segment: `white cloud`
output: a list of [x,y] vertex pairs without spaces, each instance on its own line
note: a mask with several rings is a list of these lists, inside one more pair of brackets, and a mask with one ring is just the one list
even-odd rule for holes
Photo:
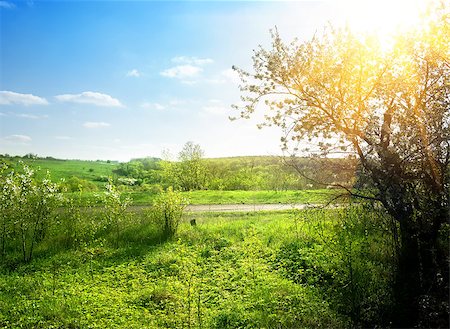
[[10,143],[24,144],[28,143],[32,141],[32,138],[26,135],[14,134],[15,135],[10,135],[3,138],[2,140],[3,140]]
[[39,119],[44,119],[48,118],[48,115],[37,115],[29,114],[23,113],[25,114],[17,114],[17,117],[28,119],[38,120]]
[[160,111],[166,109],[166,106],[163,105],[158,103],[153,103],[145,102],[143,103],[142,103],[140,107],[146,109],[155,109]]
[[174,78],[184,80],[184,79],[197,77],[203,70],[201,67],[190,65],[180,65],[165,70],[159,73],[163,76],[170,78]]
[[60,140],[71,140],[72,138],[68,136],[55,136],[55,139]]
[[61,102],[68,102],[84,104],[90,104],[98,106],[107,107],[124,107],[119,100],[114,98],[109,95],[96,92],[87,91],[79,94],[68,94],[58,95],[54,97]]
[[137,69],[133,69],[129,71],[128,71],[126,75],[128,77],[134,77],[138,78],[141,77],[142,74]]
[[178,56],[173,58],[172,57],[171,61],[178,64],[186,64],[202,66],[207,64],[211,64],[215,61],[209,58],[202,58],[192,57],[182,56]]
[[40,97],[30,94],[23,94],[10,91],[0,91],[0,105],[11,105],[13,104],[29,106],[32,105],[47,105],[48,101],[44,98]]
[[199,76],[203,71],[203,66],[214,63],[213,59],[207,58],[203,58],[183,56],[178,56],[171,59],[173,63],[179,64],[179,65],[169,68],[160,72],[160,75],[170,78],[175,78],[181,80],[182,84],[192,85],[196,84],[198,81],[192,79]]
[[11,9],[15,8],[16,7],[13,3],[6,1],[0,1],[0,8]]
[[107,127],[111,126],[110,125],[110,124],[105,122],[85,122],[83,125],[83,127],[91,129]]

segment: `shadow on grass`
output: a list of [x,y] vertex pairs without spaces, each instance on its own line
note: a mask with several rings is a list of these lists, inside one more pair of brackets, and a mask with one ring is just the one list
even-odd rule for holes
[[31,273],[36,271],[45,270],[46,267],[57,264],[77,268],[88,262],[95,261],[97,268],[113,266],[133,261],[140,261],[150,253],[156,252],[170,239],[164,235],[156,225],[150,222],[142,222],[128,225],[118,235],[111,229],[100,232],[95,236],[82,242],[75,242],[69,239],[62,233],[57,234],[42,241],[36,246],[32,259],[29,263],[24,262],[18,249],[2,257],[0,255],[0,273],[10,273],[14,272]]
[[111,234],[106,237],[106,245],[109,246],[110,253],[102,259],[107,263],[110,262],[116,264],[128,262],[132,260],[140,260],[152,252],[154,252],[165,244],[165,243],[171,240],[161,232],[155,225],[147,224],[141,224],[141,225],[130,227],[123,231],[120,235],[119,239],[117,239]]

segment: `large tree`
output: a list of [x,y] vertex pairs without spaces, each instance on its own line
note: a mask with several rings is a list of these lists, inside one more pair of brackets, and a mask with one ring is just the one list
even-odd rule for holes
[[268,49],[260,47],[253,55],[254,73],[235,68],[242,77],[243,106],[236,106],[244,118],[265,108],[265,124],[280,126],[284,132],[282,139],[285,148],[306,140],[317,142],[317,149],[325,154],[337,145],[341,150],[352,152],[357,156],[365,174],[372,181],[372,188],[363,192],[349,189],[350,193],[378,201],[397,223],[399,230],[399,250],[396,282],[394,286],[394,293],[398,307],[394,319],[397,326],[448,326],[448,230],[442,241],[442,233],[449,226],[450,92],[450,7],[443,2],[429,11],[420,27],[395,37],[389,50],[374,36],[356,34],[348,29],[326,28],[324,33],[304,42],[283,43],[277,31],[272,32],[272,47]]
[[192,190],[199,190],[205,187],[206,181],[206,169],[203,158],[204,153],[199,144],[195,144],[189,141],[184,145],[182,150],[178,153],[179,166],[180,172],[179,179],[182,189],[187,191]]
[[203,158],[204,153],[199,144],[195,144],[190,141],[185,143],[182,150],[178,153],[178,161],[176,162],[165,161],[161,162],[163,169],[163,178],[168,184],[176,189],[179,189],[183,191],[200,190],[206,187],[206,183],[208,173]]

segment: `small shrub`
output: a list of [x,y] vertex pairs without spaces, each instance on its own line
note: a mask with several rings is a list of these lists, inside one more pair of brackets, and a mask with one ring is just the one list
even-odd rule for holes
[[64,181],[63,186],[67,191],[68,192],[79,192],[84,191],[88,192],[93,191],[97,191],[97,187],[94,183],[78,177],[74,176],[73,176],[68,179]]
[[92,213],[92,203],[88,200],[82,200],[81,197],[82,192],[80,191],[77,198],[71,197],[67,198],[64,203],[64,209],[61,211],[59,232],[55,232],[60,234],[59,239],[65,248],[79,248],[82,244],[93,240],[96,233],[101,223],[97,219]]
[[155,221],[161,229],[165,238],[169,238],[175,235],[184,210],[188,202],[188,200],[179,193],[174,191],[170,186],[166,191],[159,194],[155,200],[153,204],[153,216]]
[[116,244],[118,244],[123,227],[126,223],[128,216],[127,209],[131,203],[131,199],[123,196],[123,195],[113,183],[110,178],[106,187],[107,191],[103,195],[103,201],[105,206],[103,215],[105,223],[105,228],[114,230],[115,240]]
[[4,255],[7,251],[12,250],[12,254],[21,250],[23,261],[27,262],[31,260],[35,246],[45,238],[51,226],[56,223],[56,210],[62,202],[62,197],[57,184],[51,182],[49,173],[41,180],[36,179],[34,171],[27,166],[23,165],[22,173],[3,167],[1,171],[0,180],[0,253]]
[[299,284],[307,284],[313,286],[319,285],[325,287],[332,285],[333,278],[332,274],[322,267],[318,260],[320,259],[314,249],[313,244],[295,241],[282,245],[281,248],[276,252],[274,268],[281,270],[284,276]]

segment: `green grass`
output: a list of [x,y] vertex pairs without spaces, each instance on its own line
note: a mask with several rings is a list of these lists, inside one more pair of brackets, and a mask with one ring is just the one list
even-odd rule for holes
[[[296,203],[322,204],[328,202],[342,191],[321,189],[321,190],[278,191],[224,191],[206,190],[186,192],[182,192],[190,201],[191,204],[271,204],[281,203],[285,204]],[[151,204],[156,195],[148,192],[131,192],[126,194],[132,199],[134,204],[141,205]]]
[[[104,187],[105,183],[98,180],[101,178],[112,176],[112,170],[117,168],[118,164],[114,162],[108,163],[105,161],[94,161],[72,160],[42,159],[19,159],[27,165],[35,169],[40,168],[40,170],[36,172],[38,178],[43,178],[48,170],[51,174],[52,181],[59,181],[62,179],[67,179],[73,176],[93,182],[100,187]],[[12,167],[20,170],[19,162],[15,159],[12,161],[0,159],[0,161],[6,161],[13,165]]]
[[[43,242],[37,250],[35,259],[28,265],[12,262],[0,265],[0,328],[263,328],[348,328],[354,316],[348,310],[350,302],[346,293],[349,289],[347,255],[352,255],[354,275],[360,275],[356,287],[357,295],[351,297],[363,306],[364,316],[373,317],[385,299],[386,278],[389,274],[384,265],[387,251],[385,235],[375,219],[361,212],[347,213],[343,210],[320,210],[316,211],[204,214],[195,214],[197,225],[193,227],[188,222],[192,215],[186,216],[175,239],[163,242],[157,229],[143,213],[133,216],[130,223],[123,231],[118,246],[107,231],[74,249],[67,249],[55,239]],[[342,226],[344,216],[352,216],[357,224]]]
[[[210,204],[275,204],[279,203],[284,204],[291,204],[295,203],[306,204],[322,204],[327,203],[342,192],[338,190],[330,190],[323,189],[319,190],[280,191],[220,191],[208,190],[185,192],[181,192],[183,196],[189,199],[190,203],[195,205]],[[130,198],[134,205],[151,205],[157,194],[150,192],[136,192],[130,191],[123,194]],[[65,195],[78,199],[95,203],[97,196],[102,192],[84,192],[82,193],[68,193]]]
[[242,203],[247,204],[263,204],[282,203],[286,204],[293,203],[322,203],[327,202],[336,195],[337,191],[321,189],[323,190],[276,191],[197,191],[193,191],[187,194],[192,204],[238,204]]

